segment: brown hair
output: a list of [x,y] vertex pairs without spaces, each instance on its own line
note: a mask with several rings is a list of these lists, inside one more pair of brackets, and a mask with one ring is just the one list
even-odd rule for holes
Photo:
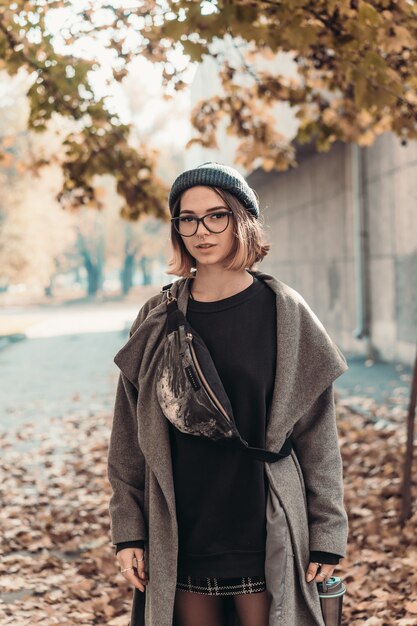
[[[263,260],[270,248],[270,244],[264,241],[263,218],[254,218],[234,195],[227,191],[216,187],[210,187],[220,196],[233,213],[232,218],[234,241],[231,251],[225,260],[227,270],[256,269],[255,264]],[[171,242],[173,250],[172,258],[168,262],[167,274],[172,274],[182,277],[191,277],[195,275],[190,271],[196,267],[196,261],[188,252],[179,234],[171,222]],[[179,215],[181,196],[176,201],[172,212],[173,216]]]

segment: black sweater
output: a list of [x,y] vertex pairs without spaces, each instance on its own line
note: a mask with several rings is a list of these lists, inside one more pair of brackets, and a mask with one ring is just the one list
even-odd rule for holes
[[[182,433],[172,426],[170,430],[179,535],[179,573],[200,576],[235,577],[264,575],[266,528],[265,510],[267,489],[263,463],[250,458],[242,451],[232,451],[206,439]],[[236,425],[242,437],[252,446],[265,448],[266,417],[272,398],[275,368],[275,321],[274,293],[260,281],[256,280],[251,286],[233,296],[214,302],[188,301],[187,319],[207,345],[232,406]]]
[[[266,527],[265,511],[266,507],[267,481],[263,462],[253,460],[240,451],[232,451],[204,438],[182,433],[169,422],[179,539],[178,570],[179,575],[228,577],[264,575]],[[265,448],[265,434],[273,391],[276,362],[276,318],[275,295],[268,287],[254,277],[254,283],[234,296],[212,302],[201,302],[190,299],[187,308],[187,319],[207,345],[231,403],[237,427],[242,437],[252,446]],[[311,560],[336,564],[341,557],[327,553],[311,552]],[[133,541],[117,544],[116,552],[125,547],[143,547],[143,542]]]

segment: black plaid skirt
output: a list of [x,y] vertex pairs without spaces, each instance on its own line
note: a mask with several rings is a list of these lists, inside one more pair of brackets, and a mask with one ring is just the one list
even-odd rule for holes
[[260,576],[229,578],[203,577],[182,576],[178,576],[176,587],[179,590],[207,595],[224,596],[243,594],[251,594],[261,592],[266,590],[266,585],[265,578]]

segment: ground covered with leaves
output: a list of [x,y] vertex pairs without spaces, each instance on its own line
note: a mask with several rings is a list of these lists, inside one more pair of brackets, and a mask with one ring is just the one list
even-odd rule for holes
[[[0,569],[0,622],[3,626],[70,624],[127,626],[131,591],[119,573],[110,541],[108,513],[109,486],[106,477],[106,452],[111,416],[105,411],[82,415],[70,415],[51,423],[51,428],[37,439],[30,424],[14,433],[0,433],[2,482],[0,487],[2,539]],[[346,400],[338,405],[339,429],[345,468],[345,497],[350,519],[350,540],[348,554],[336,572],[343,577],[348,590],[344,604],[344,626],[417,626],[417,511],[402,529],[399,523],[401,476],[405,445],[404,414],[393,416],[383,407],[367,407],[367,417],[351,411]],[[416,502],[416,484],[413,498]]]

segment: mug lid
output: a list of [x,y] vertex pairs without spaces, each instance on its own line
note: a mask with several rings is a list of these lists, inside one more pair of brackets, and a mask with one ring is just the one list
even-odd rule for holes
[[332,576],[326,581],[321,582],[317,584],[318,589],[319,593],[327,594],[325,593],[333,594],[342,592],[342,594],[345,590],[341,577]]

